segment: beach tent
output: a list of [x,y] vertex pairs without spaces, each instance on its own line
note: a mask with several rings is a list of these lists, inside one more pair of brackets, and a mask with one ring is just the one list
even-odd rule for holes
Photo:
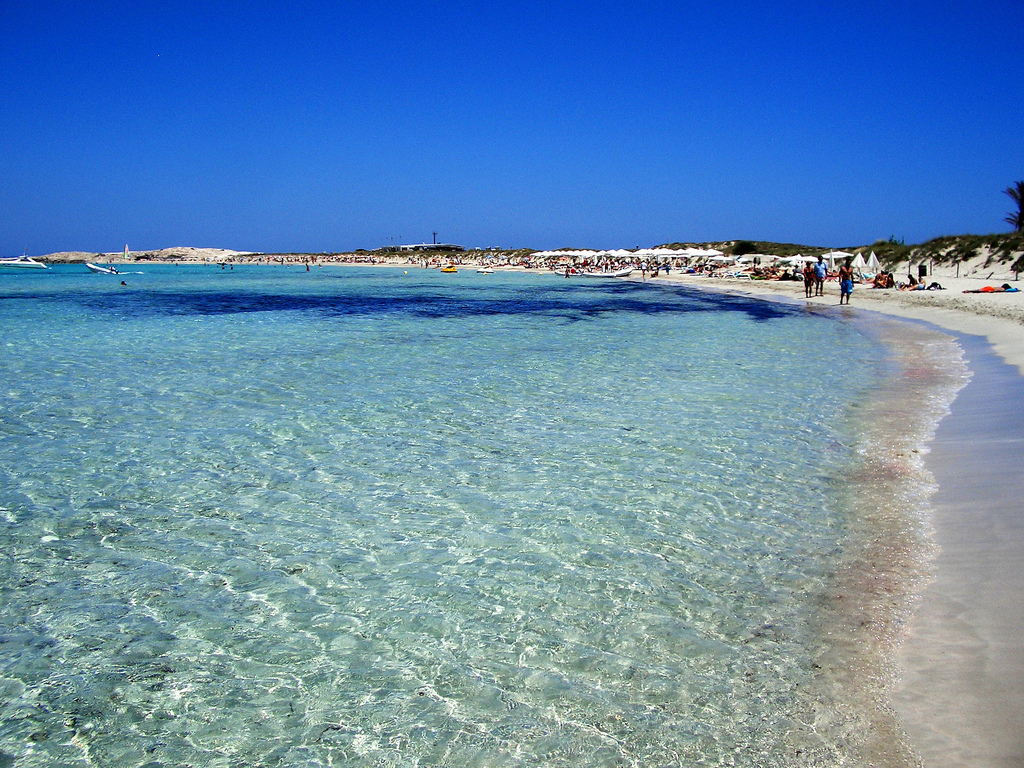
[[866,265],[862,255],[858,253],[854,258],[851,265],[854,270],[863,278]]

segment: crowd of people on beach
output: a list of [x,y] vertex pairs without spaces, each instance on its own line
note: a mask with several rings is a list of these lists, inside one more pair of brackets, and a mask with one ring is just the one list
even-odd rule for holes
[[[633,270],[633,275],[646,279],[668,276],[674,271],[682,275],[713,278],[803,282],[805,298],[820,298],[826,295],[826,283],[838,282],[840,304],[850,304],[855,285],[860,284],[868,289],[903,291],[942,291],[946,288],[938,282],[926,280],[923,268],[918,278],[909,272],[904,280],[898,280],[892,271],[884,269],[871,274],[854,268],[851,257],[834,270],[821,254],[814,259],[805,257],[781,257],[768,264],[761,264],[761,257],[730,259],[702,259],[684,263],[642,259],[616,258],[542,258],[547,255],[524,250],[520,252],[482,255],[478,252],[409,254],[400,258],[394,253],[363,252],[326,254],[282,254],[238,253],[225,258],[209,259],[222,268],[232,268],[236,264],[298,266],[305,269],[336,264],[381,265],[406,265],[429,269],[433,268],[454,271],[453,267],[470,265],[531,270],[549,270],[566,277]],[[1019,289],[1007,284],[967,290],[963,293],[1016,293]],[[189,263],[184,260],[168,263]]]

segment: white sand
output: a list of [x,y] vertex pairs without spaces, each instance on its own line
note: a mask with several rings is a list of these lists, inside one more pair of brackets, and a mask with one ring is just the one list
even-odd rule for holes
[[981,338],[960,337],[973,375],[972,382],[959,393],[950,415],[940,425],[925,462],[939,485],[932,502],[935,535],[940,551],[934,563],[937,579],[927,588],[899,657],[905,675],[892,700],[928,768],[963,766],[1024,766],[1024,523],[1024,410],[1024,381],[1014,368],[999,360]]

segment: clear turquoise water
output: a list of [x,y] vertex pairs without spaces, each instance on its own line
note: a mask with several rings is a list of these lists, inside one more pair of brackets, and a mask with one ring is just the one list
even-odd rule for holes
[[857,457],[851,409],[885,375],[887,362],[876,341],[836,315],[684,290],[541,276],[395,269],[143,266],[126,283],[66,266],[36,275],[0,275],[0,765],[435,766],[792,765],[797,755],[839,765],[850,756],[824,727],[812,747],[793,745],[794,723],[824,704],[809,699],[822,639],[820,611],[850,526],[838,480]]

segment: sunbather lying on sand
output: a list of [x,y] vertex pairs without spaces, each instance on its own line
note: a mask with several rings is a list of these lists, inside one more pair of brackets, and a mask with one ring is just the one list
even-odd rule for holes
[[1018,288],[1010,286],[1008,283],[1005,283],[999,287],[985,286],[979,289],[964,290],[963,293],[987,293],[1010,292],[1019,292]]
[[907,284],[902,283],[898,286],[898,290],[905,291],[944,290],[943,286],[937,282],[933,282],[926,286],[923,278],[920,282],[916,281],[911,275]]

